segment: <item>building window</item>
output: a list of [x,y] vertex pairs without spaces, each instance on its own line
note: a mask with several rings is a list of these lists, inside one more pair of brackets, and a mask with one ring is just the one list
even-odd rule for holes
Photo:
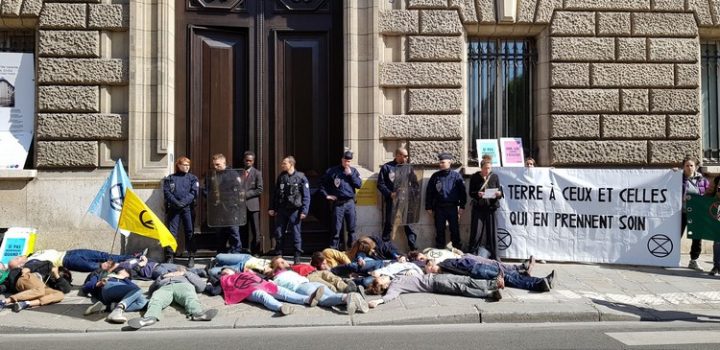
[[468,94],[469,107],[468,136],[469,162],[472,166],[478,163],[478,157],[475,139],[493,139],[503,137],[522,137],[525,155],[533,155],[533,133],[532,129],[533,103],[532,93],[534,64],[536,60],[536,50],[532,41],[523,39],[477,39],[470,42],[469,53],[469,73]]
[[720,58],[720,42],[717,41],[701,42],[701,73],[702,77],[701,81],[702,99],[702,124],[703,158],[703,163],[712,163],[716,164],[720,163],[720,133],[718,127],[720,116],[718,112],[718,58]]

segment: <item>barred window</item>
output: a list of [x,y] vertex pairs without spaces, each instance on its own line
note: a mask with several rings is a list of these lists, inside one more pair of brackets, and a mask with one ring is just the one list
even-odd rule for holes
[[0,52],[14,52],[33,53],[35,49],[35,30],[6,30],[4,31],[0,31]]
[[720,132],[718,129],[719,118],[718,111],[718,59],[720,56],[720,42],[717,41],[701,42],[701,73],[702,77],[701,81],[702,99],[702,123],[703,163],[716,164],[720,163]]
[[477,39],[470,42],[469,51],[469,72],[468,93],[469,109],[468,136],[469,164],[478,164],[478,157],[475,139],[493,139],[503,137],[522,137],[525,155],[533,156],[533,91],[533,71],[536,58],[536,50],[532,41],[524,39]]

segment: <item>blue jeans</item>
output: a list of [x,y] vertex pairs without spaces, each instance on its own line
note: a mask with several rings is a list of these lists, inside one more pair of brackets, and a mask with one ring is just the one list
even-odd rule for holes
[[116,302],[122,303],[125,307],[125,311],[129,312],[142,310],[146,306],[148,302],[147,298],[143,295],[143,291],[135,284],[110,280],[102,289],[102,295],[103,303],[109,306],[111,303]]
[[217,277],[222,269],[223,268],[228,267],[240,272],[242,272],[244,268],[244,265],[252,256],[248,254],[238,253],[231,254],[230,252],[226,254],[217,254],[216,258],[216,266],[210,269],[209,275]]
[[63,266],[71,271],[86,272],[91,272],[100,268],[100,263],[110,260],[117,262],[120,262],[134,258],[129,255],[115,255],[100,251],[84,249],[67,250],[63,262]]
[[384,267],[384,262],[380,260],[375,260],[369,259],[365,260],[365,264],[361,267],[358,263],[354,262],[344,265],[339,265],[331,269],[333,273],[339,276],[346,276],[352,273],[366,274],[377,269]]
[[[345,304],[344,298],[343,294],[336,293],[329,289],[325,287],[323,295],[319,300],[318,305],[328,307]],[[324,287],[323,283],[313,282],[301,283],[296,289],[296,292],[300,294],[309,296],[319,288]]]
[[261,290],[257,290],[250,294],[247,298],[248,301],[259,303],[266,307],[268,309],[275,312],[279,311],[282,305],[281,301],[285,301],[290,303],[303,305],[309,303],[309,297],[296,293],[283,287],[278,286],[278,292],[273,295]]

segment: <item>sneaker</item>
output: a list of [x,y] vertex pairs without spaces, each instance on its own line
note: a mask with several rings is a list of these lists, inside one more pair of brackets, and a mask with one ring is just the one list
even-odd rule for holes
[[317,306],[317,305],[324,294],[324,287],[318,287],[310,296],[309,302],[308,303],[310,307],[314,307]]
[[358,306],[355,301],[355,298],[352,298],[352,294],[348,294],[347,296],[346,303],[347,314],[351,316],[354,315],[358,308]]
[[86,316],[101,312],[105,309],[105,306],[103,302],[99,301],[95,303],[86,308],[84,312],[84,316]]
[[502,298],[502,294],[500,290],[496,290],[492,292],[488,298],[488,300],[495,301],[500,301]]
[[357,288],[358,289],[357,293],[364,299],[366,299],[366,294],[365,289],[362,285],[358,285]]
[[551,287],[549,282],[546,277],[541,280],[540,286],[539,284],[537,291],[542,292],[549,292],[551,289]]
[[134,329],[140,329],[144,327],[152,325],[158,322],[158,319],[154,317],[137,317],[139,318],[134,318],[129,320],[128,323],[129,326]]
[[545,277],[545,281],[546,279],[551,289],[555,288],[555,283],[557,278],[556,271],[554,270],[552,270],[550,274]]
[[288,304],[282,304],[279,311],[281,315],[285,316],[294,313],[295,309],[294,307]]
[[13,305],[13,311],[17,313],[30,307],[29,303],[25,301],[22,301],[18,302]]
[[190,268],[194,268],[195,265],[194,260],[194,256],[190,256],[188,260],[187,267]]
[[200,313],[193,315],[190,317],[192,321],[209,321],[213,319],[218,314],[218,310],[216,309],[209,309]]
[[4,300],[0,300],[0,311],[4,309],[7,305],[7,304]]
[[362,312],[360,313],[365,313],[369,312],[369,306],[366,300],[358,293],[352,293],[351,292],[350,297],[353,301],[357,307],[357,311]]
[[718,268],[717,267],[713,267],[708,274],[711,276],[717,276],[720,272]]
[[536,261],[533,255],[532,254],[529,258],[522,263],[523,274],[528,275],[530,275]]
[[689,265],[688,263],[688,268],[698,271],[700,271],[702,272],[703,270],[699,265],[696,260],[692,259],[694,260],[690,260]]
[[128,320],[124,313],[124,309],[120,307],[116,307],[107,317],[106,319],[108,322],[122,324],[128,321]]

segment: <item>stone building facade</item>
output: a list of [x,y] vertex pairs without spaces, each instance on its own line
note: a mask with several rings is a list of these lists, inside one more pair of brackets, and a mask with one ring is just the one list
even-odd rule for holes
[[[438,151],[449,151],[467,175],[477,169],[471,160],[470,113],[469,44],[476,39],[519,38],[533,43],[534,55],[531,90],[532,110],[528,111],[532,140],[527,148],[541,166],[673,167],[687,154],[702,156],[701,42],[720,39],[720,0],[351,0],[342,2],[343,91],[342,142],[356,151],[358,165],[364,178],[372,178],[398,145],[407,145],[414,163],[431,167]],[[47,245],[66,246],[78,241],[101,242],[109,230],[101,220],[83,214],[116,158],[123,157],[134,185],[156,210],[162,210],[159,180],[171,170],[174,156],[189,153],[189,139],[176,133],[177,80],[187,78],[176,70],[176,31],[186,30],[175,25],[182,1],[89,0],[83,1],[4,0],[0,8],[3,29],[27,28],[36,31],[37,121],[33,169],[16,172],[0,170],[0,226],[36,226]],[[359,232],[371,233],[380,231],[380,206],[359,207]],[[432,226],[427,216],[418,225],[421,245],[432,242]],[[464,217],[463,234],[467,235],[469,213]],[[272,183],[275,173],[266,175],[266,183]],[[709,166],[707,171],[717,173],[720,168]]]

